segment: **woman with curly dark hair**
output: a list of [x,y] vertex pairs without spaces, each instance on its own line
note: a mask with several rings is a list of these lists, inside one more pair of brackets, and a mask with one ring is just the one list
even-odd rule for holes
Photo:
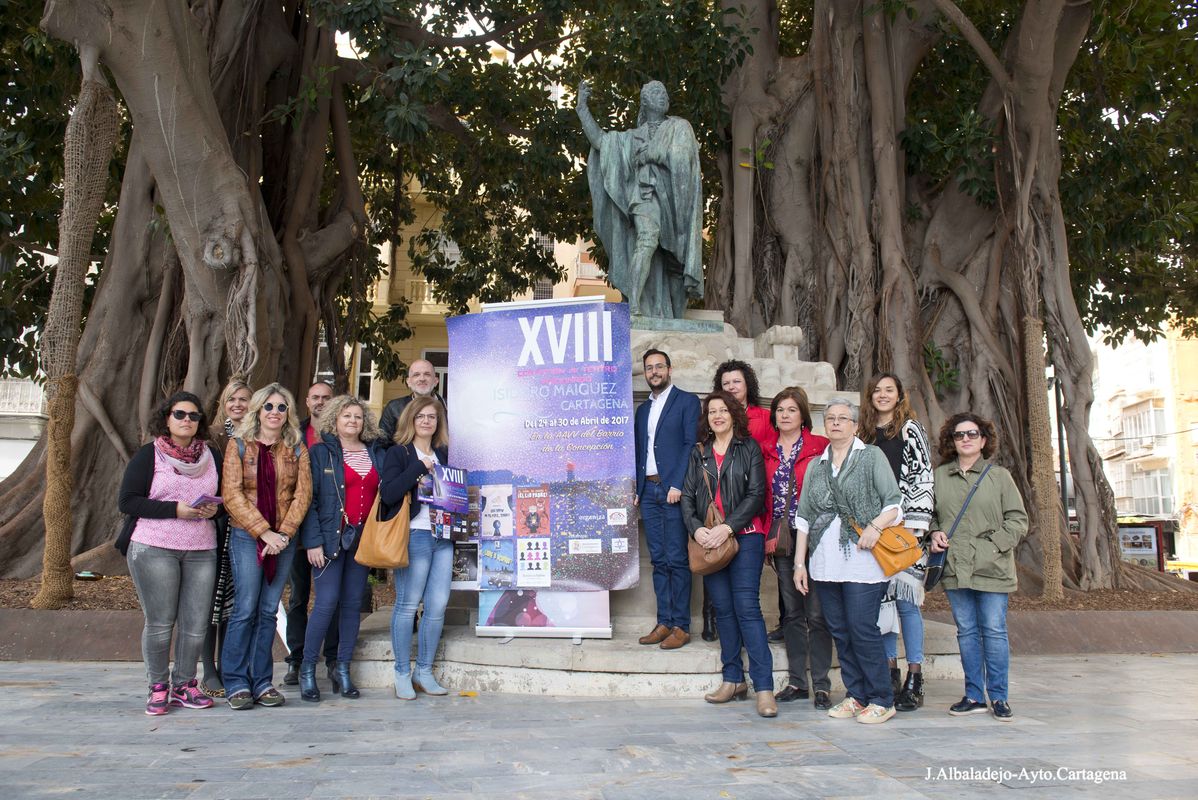
[[[196,673],[208,622],[217,563],[215,517],[219,509],[216,497],[220,483],[220,461],[207,444],[207,420],[200,399],[190,392],[176,392],[157,408],[149,428],[155,439],[138,450],[128,464],[121,484],[118,507],[128,518],[118,543],[127,543],[126,559],[146,621],[141,638],[149,685],[146,715],[165,715],[171,706],[201,709],[212,707],[213,701],[198,688]],[[170,664],[172,636],[175,641],[174,669]]]
[[[757,523],[765,498],[764,463],[760,447],[751,439],[744,407],[730,394],[719,390],[704,399],[696,445],[691,454],[681,498],[683,519],[692,538],[705,548],[716,548],[731,536],[737,536],[738,551],[726,567],[704,577],[705,592],[711,600],[723,634],[720,638],[723,682],[715,691],[704,696],[709,703],[722,703],[746,697],[748,691],[741,656],[742,647],[748,652],[750,672],[759,715],[773,718],[778,711],[773,692],[772,658],[759,600],[759,588],[764,559],[764,532]],[[706,510],[713,501],[725,521],[707,528]]]
[[998,436],[993,422],[967,411],[948,418],[939,432],[939,453],[942,463],[935,471],[935,508],[930,536],[932,552],[947,552],[942,580],[955,620],[967,694],[948,711],[955,716],[992,712],[996,719],[1007,721],[1013,717],[1008,700],[1009,647],[1006,620],[1009,594],[1017,590],[1015,547],[1027,532],[1028,520],[1022,497],[1009,471],[991,461],[997,449]]

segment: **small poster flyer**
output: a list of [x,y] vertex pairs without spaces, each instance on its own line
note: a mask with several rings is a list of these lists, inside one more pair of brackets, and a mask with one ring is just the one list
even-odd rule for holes
[[512,536],[514,531],[512,501],[513,485],[509,484],[488,484],[480,487],[480,538],[505,537]]
[[516,514],[517,534],[522,537],[549,536],[552,532],[550,519],[549,488],[545,483],[538,486],[519,487],[516,491]]
[[432,480],[422,479],[419,485],[418,499],[431,506],[455,514],[466,514],[469,510],[469,499],[467,489],[467,475],[466,470],[436,463],[431,476]]
[[451,589],[460,590],[477,590],[479,585],[478,574],[478,543],[455,541],[453,551],[453,561],[451,579]]
[[550,538],[522,538],[517,541],[517,587],[547,587],[551,585],[552,579],[550,548]]
[[515,588],[516,573],[515,566],[516,557],[515,550],[515,539],[485,539],[479,544],[478,557],[479,589],[508,589]]

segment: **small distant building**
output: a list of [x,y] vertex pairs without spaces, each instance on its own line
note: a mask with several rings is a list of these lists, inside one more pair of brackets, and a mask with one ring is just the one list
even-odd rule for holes
[[44,392],[41,386],[31,380],[13,379],[0,379],[0,480],[13,472],[33,447],[44,429],[48,418]]

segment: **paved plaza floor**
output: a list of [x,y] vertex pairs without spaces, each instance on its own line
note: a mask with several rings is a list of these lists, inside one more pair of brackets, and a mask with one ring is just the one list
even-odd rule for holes
[[777,720],[759,719],[750,701],[715,707],[696,700],[596,699],[487,695],[399,701],[383,690],[369,690],[357,701],[333,697],[319,704],[302,703],[291,686],[284,708],[233,712],[223,705],[204,711],[175,709],[160,719],[145,716],[142,665],[23,662],[0,663],[0,798],[69,797],[138,799],[143,798],[527,798],[531,800],[709,798],[727,800],[799,798],[1054,797],[1195,798],[1198,791],[1198,655],[1017,657],[1013,660],[1011,702],[1017,717],[1006,724],[986,715],[952,718],[944,710],[963,693],[960,684],[929,684],[925,708],[877,727],[830,719],[806,703],[784,704]]

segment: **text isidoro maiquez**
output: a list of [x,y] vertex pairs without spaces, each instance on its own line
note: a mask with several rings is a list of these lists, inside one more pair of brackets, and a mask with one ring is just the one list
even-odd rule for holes
[[1054,770],[1041,768],[1031,769],[1025,767],[1018,769],[990,767],[957,767],[953,766],[937,767],[926,767],[925,780],[932,781],[965,782],[986,782],[1003,783],[1009,781],[1019,781],[1034,784],[1041,782],[1082,782],[1100,784],[1109,781],[1127,781],[1126,770],[1073,769],[1060,766]]

